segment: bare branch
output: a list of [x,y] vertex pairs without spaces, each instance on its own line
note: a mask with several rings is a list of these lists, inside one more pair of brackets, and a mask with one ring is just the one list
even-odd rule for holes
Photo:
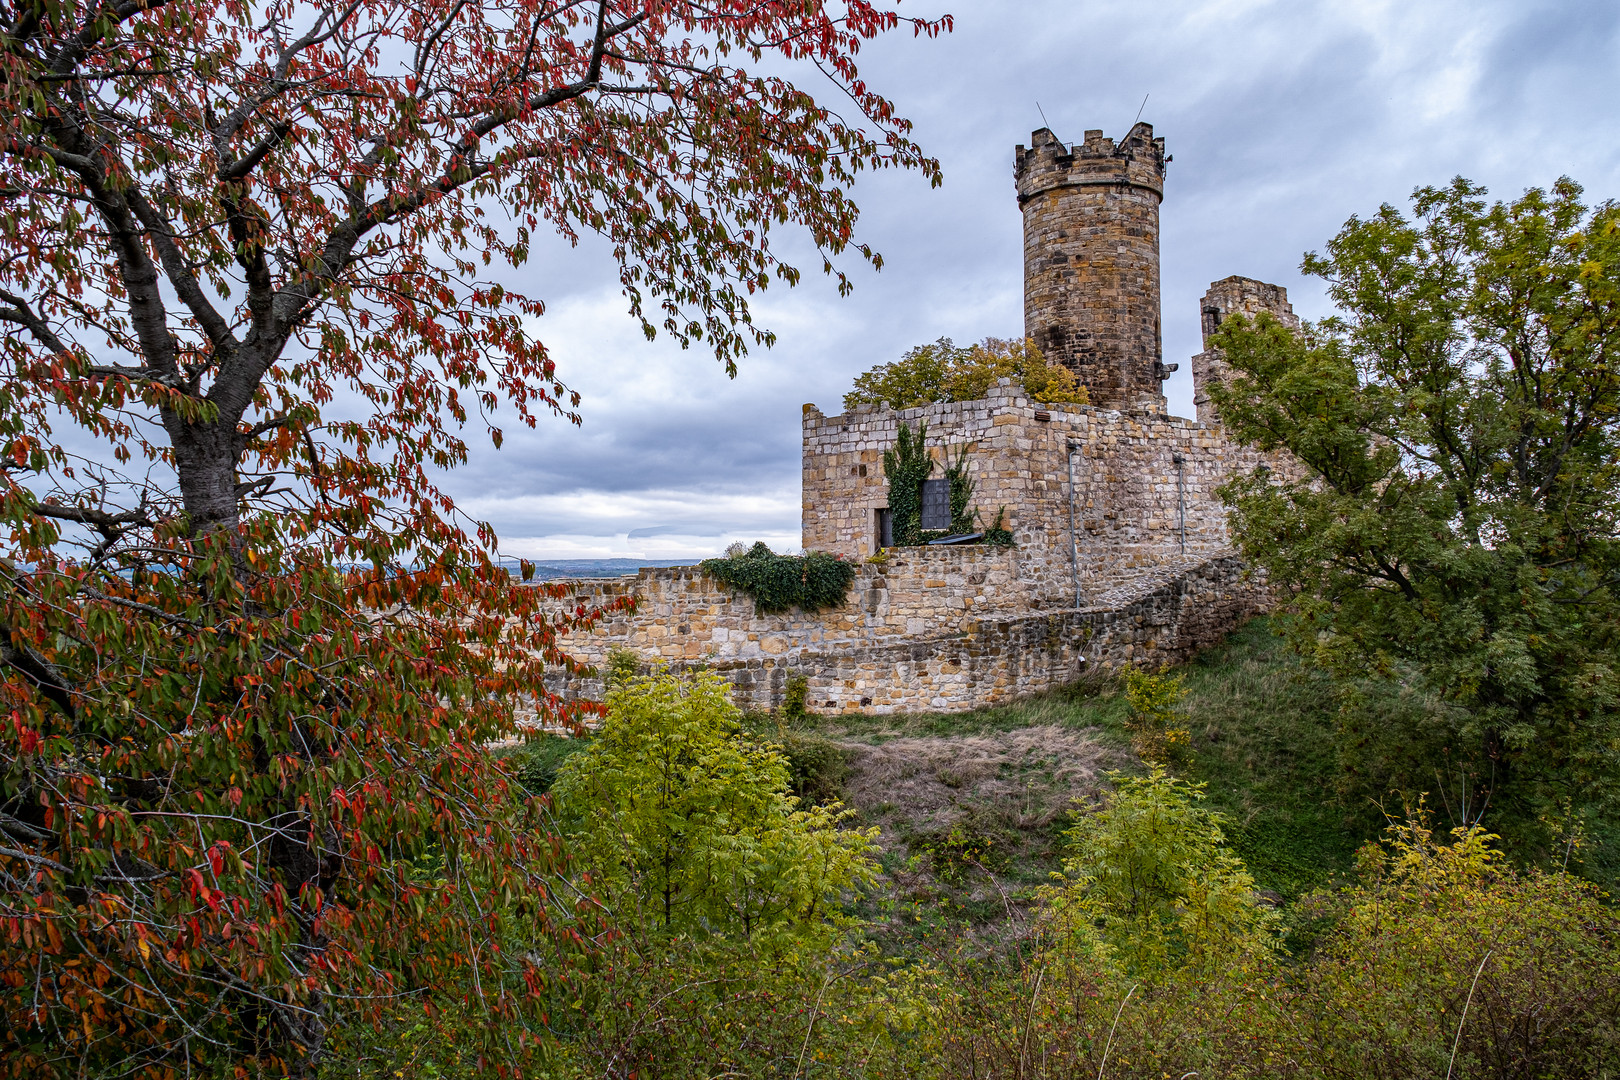
[[282,414],[255,424],[239,435],[245,443],[271,430],[289,425],[293,419],[290,415]]
[[11,307],[0,307],[0,321],[15,323],[24,327],[46,348],[55,354],[66,354],[70,352],[69,348],[41,317],[37,314],[23,297],[4,291],[0,291],[0,298]]
[[54,703],[70,718],[76,718],[77,712],[72,696],[70,684],[58,669],[28,645],[9,627],[0,624],[0,662],[17,672],[44,697]]

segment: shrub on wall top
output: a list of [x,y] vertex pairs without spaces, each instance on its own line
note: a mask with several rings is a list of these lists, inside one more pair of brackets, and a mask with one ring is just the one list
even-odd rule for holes
[[760,613],[782,612],[797,607],[809,612],[842,606],[855,576],[855,568],[833,554],[812,551],[800,556],[778,555],[761,541],[739,555],[702,561],[700,569],[729,587],[751,595]]

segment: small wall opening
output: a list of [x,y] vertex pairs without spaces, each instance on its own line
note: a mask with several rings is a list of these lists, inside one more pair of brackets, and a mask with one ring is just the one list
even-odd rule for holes
[[921,529],[926,530],[949,530],[951,526],[950,481],[946,478],[923,480],[921,498]]

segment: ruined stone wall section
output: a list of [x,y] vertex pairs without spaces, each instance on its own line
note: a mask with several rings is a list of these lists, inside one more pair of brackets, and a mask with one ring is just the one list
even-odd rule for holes
[[589,634],[575,634],[562,641],[563,648],[585,663],[600,664],[614,648],[629,648],[649,660],[692,663],[766,658],[807,648],[834,647],[962,633],[990,613],[1022,610],[1031,603],[1030,591],[1019,579],[1020,553],[1013,549],[977,547],[897,550],[881,564],[860,563],[845,606],[811,615],[798,610],[761,615],[750,597],[731,590],[695,567],[645,568],[634,578],[558,581],[570,591],[565,606],[599,607],[624,596],[636,597],[637,610],[613,614]]
[[1228,377],[1230,373],[1219,352],[1211,349],[1209,340],[1225,319],[1237,312],[1251,318],[1265,310],[1290,329],[1299,330],[1300,321],[1293,311],[1284,287],[1234,275],[1211,284],[1200,305],[1201,328],[1204,351],[1191,359],[1196,414],[1199,421],[1206,424],[1217,424],[1219,419],[1208,393],[1209,386]]
[[1169,416],[1033,403],[1006,380],[980,401],[940,404],[904,411],[868,407],[830,418],[808,405],[804,413],[803,545],[859,560],[877,550],[877,510],[889,502],[881,455],[894,444],[901,421],[915,428],[926,419],[929,446],[938,460],[966,445],[976,508],[988,523],[1004,505],[1017,547],[1017,580],[1032,609],[1075,606],[1070,556],[1068,443],[1075,442],[1075,517],[1082,605],[1187,556],[1202,557],[1227,549],[1224,508],[1215,491],[1235,471],[1249,471],[1262,460],[1255,451],[1229,443],[1220,428]]
[[[1236,556],[1226,555],[1188,561],[1142,580],[1132,595],[1119,594],[1120,604],[1039,613],[1003,612],[998,616],[957,618],[953,631],[914,636],[870,635],[861,640],[809,639],[805,622],[790,616],[758,618],[743,628],[746,646],[721,655],[693,656],[685,644],[672,650],[667,639],[643,654],[649,664],[662,661],[678,672],[700,665],[728,679],[739,706],[758,709],[780,708],[787,679],[798,674],[807,680],[809,709],[819,713],[861,712],[964,711],[1067,684],[1130,663],[1152,668],[1186,660],[1269,606],[1264,580],[1247,574]],[[651,625],[609,627],[590,642],[567,642],[581,659],[604,660],[607,646],[633,646]],[[598,697],[603,690],[599,678],[564,678],[560,672],[550,683],[553,691]],[[683,567],[683,574],[645,573],[630,588],[645,589],[650,581],[691,582]],[[744,618],[745,601],[719,601],[733,610],[717,622]],[[926,575],[935,559],[932,553],[917,566]],[[581,596],[603,587],[580,582]],[[962,570],[985,560],[967,559]]]
[[1032,133],[1030,149],[1019,145],[1015,153],[1015,181],[1024,224],[1025,331],[1048,357],[1069,366],[1088,388],[1094,406],[1131,411],[1164,412],[1160,302],[1159,209],[1163,196],[1166,158],[1164,140],[1153,136],[1151,124],[1137,123],[1118,146],[1098,130],[1086,131],[1084,142],[1067,148],[1046,128]]

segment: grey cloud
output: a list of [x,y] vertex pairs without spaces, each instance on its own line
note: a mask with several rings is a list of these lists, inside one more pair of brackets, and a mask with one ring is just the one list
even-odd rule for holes
[[[862,73],[891,95],[946,171],[946,185],[933,192],[913,174],[864,175],[854,192],[863,209],[860,233],[886,255],[880,275],[855,269],[856,294],[843,301],[812,271],[797,290],[771,290],[760,305],[760,321],[781,334],[777,348],[748,357],[738,380],[727,380],[712,359],[644,341],[628,317],[605,249],[594,240],[544,253],[516,284],[552,304],[536,329],[554,347],[564,378],[585,392],[583,429],[545,422],[538,432],[508,430],[503,453],[481,452],[449,482],[509,537],[574,533],[580,521],[621,538],[656,521],[700,537],[740,529],[796,533],[800,405],[812,401],[831,413],[856,373],[942,334],[965,340],[1021,329],[1021,229],[1011,181],[1012,148],[1041,124],[1037,100],[1060,137],[1073,141],[1088,127],[1121,135],[1148,92],[1145,113],[1174,154],[1162,220],[1165,352],[1183,366],[1167,387],[1174,412],[1190,411],[1188,356],[1199,348],[1196,302],[1210,281],[1236,272],[1284,284],[1306,318],[1327,314],[1321,285],[1298,274],[1301,253],[1321,246],[1349,216],[1404,201],[1415,186],[1466,174],[1504,197],[1568,174],[1584,182],[1594,200],[1620,194],[1620,126],[1609,103],[1620,97],[1616,10],[1611,4],[1486,2],[1322,3],[1089,3],[1031,0],[1015,5],[981,0],[952,6],[958,31],[942,41],[880,40],[861,52]],[[788,243],[808,271],[820,262]]]

